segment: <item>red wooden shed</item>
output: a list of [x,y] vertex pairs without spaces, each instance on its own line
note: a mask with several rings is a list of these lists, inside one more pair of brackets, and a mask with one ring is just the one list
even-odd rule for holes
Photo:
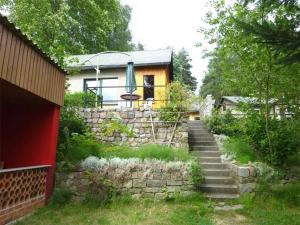
[[0,224],[4,224],[13,220],[20,218],[31,211],[35,208],[44,204],[48,198],[53,188],[53,178],[55,162],[60,107],[63,103],[66,72],[62,69],[50,58],[45,54],[17,28],[4,17],[0,15]]

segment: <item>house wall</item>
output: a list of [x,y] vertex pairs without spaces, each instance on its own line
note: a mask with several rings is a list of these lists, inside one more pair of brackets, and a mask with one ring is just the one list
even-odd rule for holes
[[[153,105],[154,108],[159,108],[165,105],[164,101],[166,97],[165,93],[166,91],[166,84],[170,83],[169,78],[169,70],[167,66],[156,66],[152,67],[139,67],[135,68],[135,71],[137,86],[143,86],[143,75],[155,75],[155,85],[161,85],[165,87],[155,87],[155,100],[158,100]],[[82,92],[84,89],[84,79],[88,79],[96,77],[95,71],[90,71],[86,72],[82,72],[76,75],[71,75],[67,77],[67,82],[69,85],[68,89],[71,93],[78,92]],[[125,86],[126,82],[126,69],[102,69],[99,78],[110,78],[117,77],[119,82],[118,83],[119,86]],[[142,100],[143,96],[143,88],[139,87],[136,92],[136,94],[140,95]],[[119,96],[126,93],[125,88],[118,88]],[[119,102],[118,107],[126,106],[125,102]],[[135,107],[138,107],[142,105],[141,102],[135,104]]]
[[[84,87],[84,79],[87,79],[96,78],[96,72],[94,71],[84,71],[79,74],[67,76],[67,82],[70,86],[69,85],[68,89],[71,93],[78,92],[82,92]],[[117,77],[119,82],[118,83],[119,86],[124,86],[125,84],[125,69],[115,69],[113,70],[101,70],[99,78],[110,78]],[[122,89],[120,89],[120,94],[126,91],[125,90],[124,88]]]
[[[154,85],[157,86],[164,86],[162,87],[155,87],[154,99],[156,100],[153,104],[153,108],[160,108],[164,106],[165,106],[166,102],[165,103],[166,97],[166,86],[170,83],[169,78],[169,72],[168,67],[151,67],[147,68],[137,68],[136,71],[136,79],[138,87],[143,85],[143,79],[144,75],[154,75]],[[144,91],[142,87],[141,87],[137,89],[137,94],[143,97]]]

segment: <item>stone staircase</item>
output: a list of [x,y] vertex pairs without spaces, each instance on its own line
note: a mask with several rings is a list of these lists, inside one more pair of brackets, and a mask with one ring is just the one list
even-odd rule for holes
[[204,182],[200,185],[198,187],[199,190],[206,193],[208,198],[216,200],[234,199],[239,197],[238,188],[230,174],[227,164],[221,163],[220,152],[212,134],[206,127],[202,121],[198,120],[194,121],[189,121],[188,126],[189,141],[189,145],[190,153],[194,155],[198,158],[203,170],[204,174]]

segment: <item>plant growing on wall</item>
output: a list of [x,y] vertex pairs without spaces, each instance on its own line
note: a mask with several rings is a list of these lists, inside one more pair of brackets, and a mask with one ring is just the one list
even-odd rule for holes
[[110,120],[106,120],[100,123],[101,131],[101,133],[105,136],[112,136],[116,133],[122,134],[127,136],[128,137],[134,137],[134,133],[132,129],[130,129],[127,125],[123,123],[121,118],[116,116],[116,114],[112,114],[112,119]]

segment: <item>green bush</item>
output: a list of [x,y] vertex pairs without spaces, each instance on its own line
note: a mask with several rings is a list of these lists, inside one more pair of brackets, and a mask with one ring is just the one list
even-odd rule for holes
[[69,190],[61,187],[59,188],[55,188],[52,194],[50,202],[50,205],[53,206],[57,207],[58,206],[62,206],[71,202],[71,200],[73,193]]
[[112,120],[107,120],[102,122],[101,125],[101,133],[106,136],[113,136],[114,133],[117,133],[125,135],[128,137],[134,137],[134,133],[127,125],[122,122],[122,120],[118,119],[114,119]]
[[237,134],[239,133],[239,129],[237,121],[239,121],[235,118],[234,118],[230,111],[228,111],[224,114],[220,114],[219,111],[214,111],[211,117],[207,118],[205,121],[206,124],[210,131],[211,130],[213,133],[218,134],[224,134],[228,136],[232,136]]
[[[76,164],[82,160],[83,160],[90,156],[99,156],[101,151],[106,147],[102,144],[97,141],[92,135],[88,134],[81,135],[77,134],[71,136],[69,140],[69,144],[67,145],[59,146],[60,150],[60,151],[64,153],[63,160],[71,163]],[[65,148],[63,149],[60,148]]]
[[203,181],[204,177],[202,169],[199,163],[197,162],[193,162],[191,165],[190,171],[191,173],[191,181],[195,184],[199,184]]
[[[95,106],[95,95],[91,93],[78,92],[72,93],[66,92],[64,98],[64,106],[67,107],[71,107],[82,108],[84,107],[91,108]],[[100,97],[99,99],[101,99]]]
[[170,147],[152,144],[147,144],[149,145],[144,145],[140,147],[137,149],[133,149],[127,146],[114,146],[108,147],[103,151],[101,152],[101,156],[105,158],[119,157],[120,158],[129,158],[152,159],[156,159],[166,161],[188,161],[192,159],[192,157],[191,157],[186,149],[175,149]]
[[239,138],[232,137],[225,141],[224,145],[225,151],[233,155],[238,162],[243,164],[247,164],[250,160],[250,162],[253,162],[258,159],[257,158],[255,151],[248,143]]
[[241,130],[245,139],[255,148],[260,157],[272,165],[276,166],[280,166],[285,165],[287,160],[290,155],[296,155],[300,148],[300,121],[296,119],[282,119],[270,118],[269,123],[270,137],[272,149],[270,150],[269,146],[269,142],[266,131],[265,124],[266,122],[264,116],[258,113],[253,113],[244,118],[241,122]]
[[167,89],[166,93],[167,99],[166,106],[159,111],[159,116],[162,121],[178,121],[184,116],[184,112],[188,112],[187,111],[190,105],[190,101],[191,97],[188,89],[185,85],[178,81],[175,81],[170,84]]

